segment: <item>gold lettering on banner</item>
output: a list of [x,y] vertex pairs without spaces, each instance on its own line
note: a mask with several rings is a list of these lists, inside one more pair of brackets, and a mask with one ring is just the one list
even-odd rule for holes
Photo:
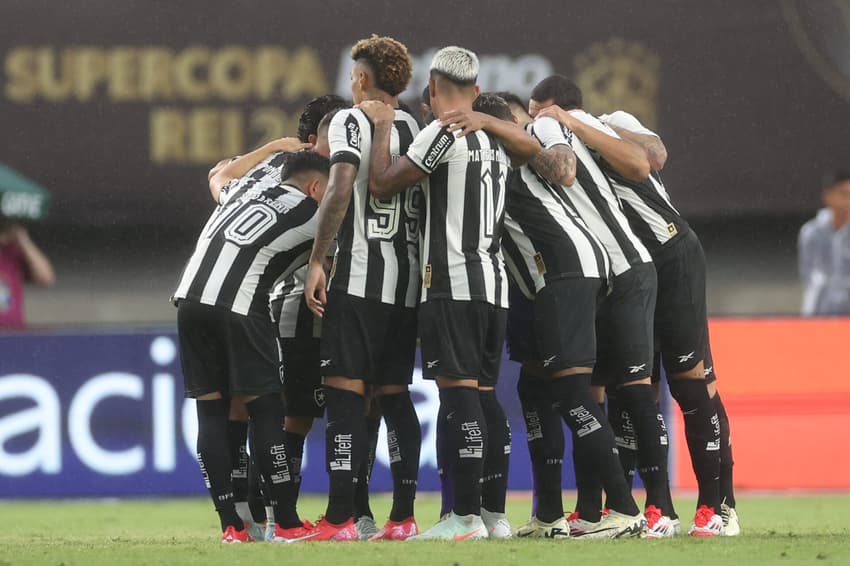
[[[106,100],[116,104],[127,103],[163,104],[150,107],[148,119],[150,161],[158,165],[207,165],[222,158],[242,153],[248,148],[296,132],[298,113],[289,106],[328,92],[326,76],[317,52],[308,46],[288,49],[272,45],[253,46],[233,45],[214,47],[199,44],[176,49],[160,46],[24,46],[14,47],[5,53],[2,97],[16,104],[28,104],[40,101],[56,103]],[[253,101],[265,104],[246,112],[245,106]],[[223,107],[215,103],[238,105]]]
[[650,129],[658,126],[658,101],[660,58],[642,43],[615,38],[596,43],[575,57],[575,70],[576,82],[582,91],[586,109],[593,114],[607,113],[616,110],[624,110],[635,115]]

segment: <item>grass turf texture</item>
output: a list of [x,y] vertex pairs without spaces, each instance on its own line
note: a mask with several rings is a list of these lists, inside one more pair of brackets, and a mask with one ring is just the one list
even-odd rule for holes
[[[208,500],[192,499],[104,502],[89,501],[81,502],[0,502],[0,514],[4,524],[0,538],[0,566],[24,564],[86,565],[111,564],[202,564],[207,565],[310,564],[315,566],[399,564],[495,565],[500,564],[562,564],[569,559],[591,564],[744,564],[791,563],[850,564],[850,494],[799,496],[746,496],[737,501],[745,534],[737,538],[698,539],[682,536],[672,540],[566,541],[535,540],[399,543],[328,543],[221,545],[217,518]],[[439,499],[426,494],[417,500],[417,515],[423,528],[430,527],[439,510]],[[515,528],[528,517],[528,498],[511,498],[508,503],[508,516]],[[304,497],[301,507],[303,516],[314,518],[323,510],[324,498]],[[371,506],[381,524],[391,501],[385,496],[377,496]],[[693,501],[679,498],[677,502],[685,530],[689,524]]]

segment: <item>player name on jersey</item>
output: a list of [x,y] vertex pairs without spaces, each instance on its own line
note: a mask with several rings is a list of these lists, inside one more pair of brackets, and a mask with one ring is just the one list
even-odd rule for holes
[[506,181],[510,168],[508,157],[499,141],[493,136],[481,131],[459,138],[435,121],[423,129],[406,154],[413,163],[430,176],[426,186],[427,218],[421,251],[423,268],[422,301],[439,298],[463,301],[484,301],[503,308],[508,306],[508,286],[500,244],[505,208]]

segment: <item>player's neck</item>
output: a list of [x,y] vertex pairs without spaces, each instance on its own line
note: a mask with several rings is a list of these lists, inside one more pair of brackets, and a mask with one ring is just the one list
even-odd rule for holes
[[391,106],[394,108],[399,108],[398,96],[392,96],[382,91],[376,90],[371,92],[366,93],[364,100],[373,100],[382,102]]

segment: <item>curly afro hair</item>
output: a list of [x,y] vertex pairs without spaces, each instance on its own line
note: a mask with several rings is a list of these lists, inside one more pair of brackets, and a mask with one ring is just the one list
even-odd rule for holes
[[390,37],[380,37],[374,34],[370,38],[359,40],[352,49],[351,56],[354,61],[363,61],[368,65],[374,75],[377,88],[395,97],[405,90],[412,75],[412,61],[405,45]]

